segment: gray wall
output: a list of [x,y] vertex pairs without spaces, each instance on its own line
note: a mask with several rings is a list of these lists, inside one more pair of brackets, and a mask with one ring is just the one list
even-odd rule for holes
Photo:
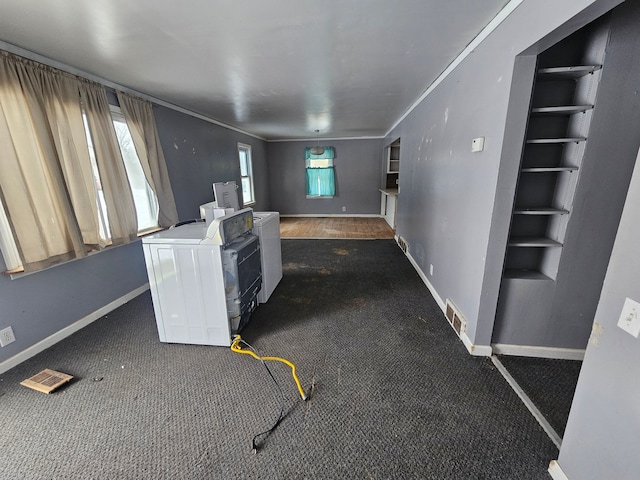
[[[11,325],[17,341],[0,350],[0,363],[140,287],[148,282],[140,240],[128,245],[108,249],[84,259],[74,261],[13,280],[7,276],[0,276],[0,329]],[[269,198],[265,142],[165,107],[155,107],[154,111],[180,219],[190,219],[198,216],[198,205],[212,200],[212,182],[217,181],[240,180],[237,146],[238,141],[252,145],[257,210],[269,210]],[[7,270],[0,254],[0,271]]]
[[[134,290],[147,282],[147,278],[140,240],[130,244],[109,249],[81,260],[77,260],[13,280],[9,276],[0,275],[0,304],[2,308],[0,319],[0,328],[12,325],[16,341],[0,350],[0,363]],[[0,271],[7,269],[0,255]]]
[[[237,143],[251,144],[256,204],[253,208],[258,211],[268,210],[270,206],[269,187],[266,157],[266,142],[252,137],[168,108],[156,106],[154,112],[176,202],[180,221],[197,217],[199,213],[199,205],[213,200],[212,182],[236,181],[240,186],[240,173]],[[239,201],[243,200],[239,190]]]
[[[497,184],[502,152],[506,122],[510,88],[516,56],[542,39],[547,40],[545,48],[556,42],[549,35],[563,25],[565,36],[619,3],[615,0],[558,2],[551,0],[526,0],[483,42],[416,108],[384,140],[389,142],[398,137],[402,139],[397,232],[407,240],[410,253],[441,299],[451,298],[467,318],[467,334],[474,344],[490,345],[511,209],[508,195],[499,197],[503,203],[496,206],[496,192],[506,187]],[[471,153],[471,140],[479,135],[486,138],[484,152]],[[507,209],[507,214],[494,219],[494,212],[503,213]],[[519,157],[501,160],[519,163]],[[429,275],[430,264],[434,267],[433,276]],[[506,188],[515,188],[515,181]]]
[[[307,199],[305,191],[305,171],[304,148],[315,145],[315,142],[272,142],[267,144],[267,151],[269,167],[269,188],[271,196],[271,208],[283,214],[343,214],[347,215],[362,214],[380,214],[380,191],[381,186],[383,145],[381,139],[343,140],[322,141],[321,145],[333,145],[337,151],[334,163],[336,182],[336,197],[325,199]],[[346,206],[346,212],[341,208]]]
[[636,165],[629,190],[596,314],[596,322],[589,342],[558,459],[559,465],[570,480],[598,480],[602,479],[635,480],[640,476],[640,457],[638,453],[638,441],[640,429],[640,417],[638,413],[638,400],[640,396],[640,377],[635,369],[640,365],[640,339],[634,337],[616,326],[626,297],[640,302],[640,283],[637,278],[640,267],[640,258],[638,251],[640,232],[640,162],[636,161]]

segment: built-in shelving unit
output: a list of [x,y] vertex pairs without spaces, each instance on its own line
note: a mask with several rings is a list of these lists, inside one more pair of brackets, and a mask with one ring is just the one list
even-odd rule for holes
[[[506,277],[536,280],[552,280],[556,276],[567,223],[570,216],[574,192],[588,134],[591,115],[594,105],[600,65],[541,66],[537,71],[529,114],[529,118],[516,194],[506,260]],[[546,60],[539,58],[539,64]]]
[[398,173],[400,164],[400,140],[397,140],[388,146],[387,151],[387,173]]
[[[517,158],[504,156],[503,171],[515,189],[511,204],[509,230],[505,247],[504,263],[491,343],[515,354],[535,355],[544,351],[529,347],[551,348],[543,356],[562,356],[565,349],[584,348],[595,313],[594,297],[601,290],[606,262],[600,257],[613,242],[614,231],[608,213],[614,210],[622,195],[616,188],[622,177],[618,169],[624,162],[622,158],[609,159],[603,152],[611,151],[613,143],[621,144],[629,140],[619,134],[607,139],[608,125],[616,114],[612,107],[625,101],[615,97],[616,86],[626,83],[616,69],[623,65],[621,60],[609,62],[606,57],[612,39],[610,17],[603,17],[566,37],[537,55],[524,55],[515,63],[509,114],[512,118],[505,153],[514,152]],[[626,73],[640,68],[624,66]],[[518,151],[514,145],[516,141],[521,145]]]

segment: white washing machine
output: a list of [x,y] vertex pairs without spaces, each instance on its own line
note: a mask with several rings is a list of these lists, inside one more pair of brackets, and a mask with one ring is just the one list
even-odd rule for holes
[[282,278],[282,265],[279,212],[253,212],[254,228],[254,234],[258,236],[260,244],[262,275],[262,288],[258,295],[258,303],[266,303],[269,298]]

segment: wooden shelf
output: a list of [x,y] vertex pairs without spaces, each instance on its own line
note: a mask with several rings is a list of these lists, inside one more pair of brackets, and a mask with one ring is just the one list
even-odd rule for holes
[[540,115],[569,115],[577,113],[583,113],[589,110],[593,109],[593,105],[570,105],[566,106],[554,106],[540,107],[532,108],[531,113],[533,115],[539,116]]
[[552,281],[552,279],[538,271],[533,270],[515,269],[508,269],[504,271],[503,277],[513,279],[536,280],[541,280]]
[[573,66],[559,67],[543,68],[538,70],[538,77],[561,77],[575,79],[595,72],[601,69],[602,65],[584,65],[580,66]]
[[526,140],[526,144],[549,144],[572,143],[577,143],[586,141],[586,137],[566,137],[562,138],[550,138],[530,139]]
[[520,208],[516,207],[512,213],[522,215],[562,215],[567,214],[570,212],[567,210],[548,207],[536,208]]
[[526,167],[521,169],[521,172],[526,173],[537,173],[558,172],[571,172],[575,170],[579,170],[577,166],[563,166],[561,167]]
[[560,247],[563,245],[561,243],[554,240],[548,238],[538,237],[510,237],[508,244],[509,246],[520,247]]

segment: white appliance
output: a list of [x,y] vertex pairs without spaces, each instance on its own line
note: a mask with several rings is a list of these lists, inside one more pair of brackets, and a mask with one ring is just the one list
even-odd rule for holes
[[244,209],[214,220],[208,227],[204,221],[187,224],[144,237],[142,241],[159,337],[161,342],[229,346],[233,335],[243,328],[257,304],[257,295],[262,282],[259,241],[252,233],[253,221],[251,209]]
[[282,278],[282,263],[279,212],[253,212],[254,224],[254,233],[258,236],[260,243],[262,275],[262,288],[258,295],[258,303],[266,303],[269,298]]
[[210,202],[199,206],[200,216],[201,219],[205,220],[206,224],[210,225],[213,220],[222,216],[227,215],[235,211],[231,208],[218,208],[216,202]]

